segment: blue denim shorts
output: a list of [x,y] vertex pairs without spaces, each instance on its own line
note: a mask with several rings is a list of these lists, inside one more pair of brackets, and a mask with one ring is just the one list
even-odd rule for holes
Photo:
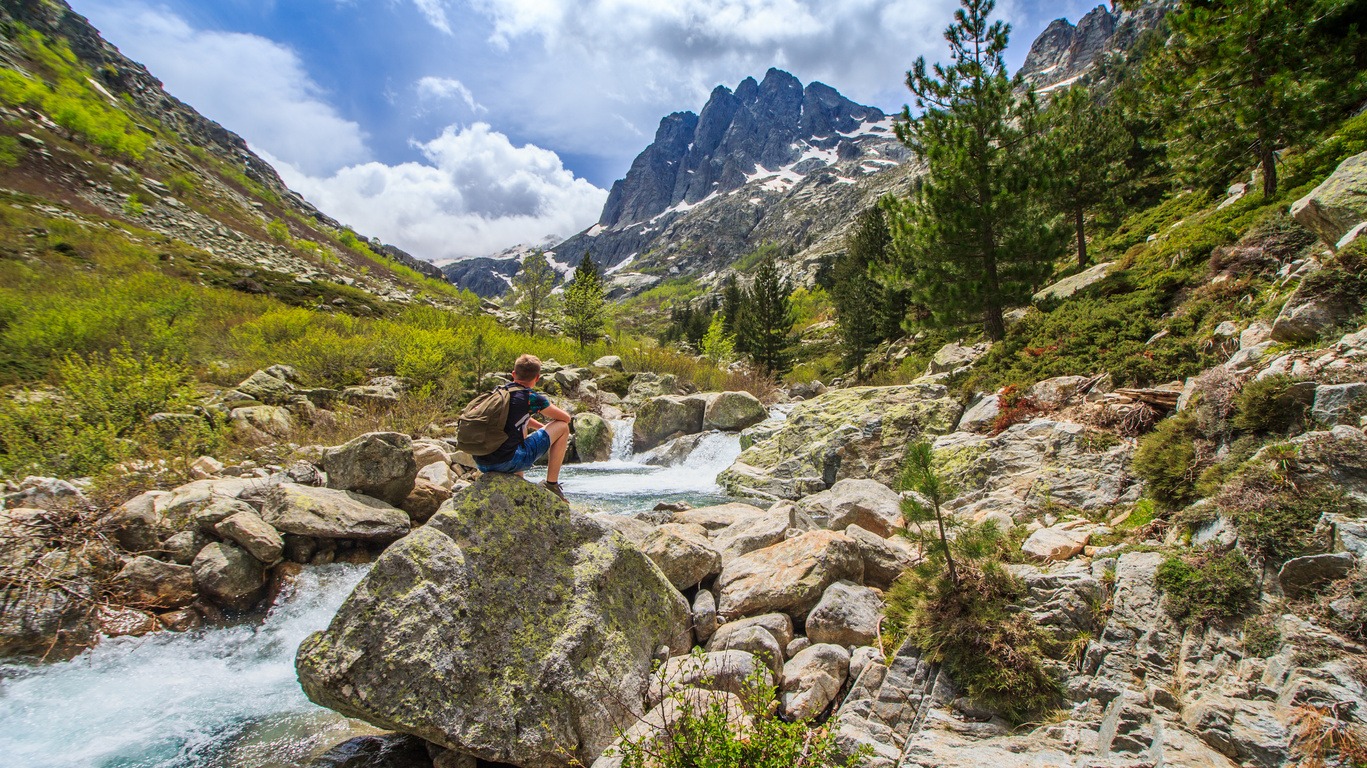
[[537,460],[548,453],[552,440],[547,431],[543,428],[531,433],[517,449],[513,457],[501,464],[486,465],[476,460],[477,465],[481,472],[507,473],[511,474],[525,471],[533,466]]

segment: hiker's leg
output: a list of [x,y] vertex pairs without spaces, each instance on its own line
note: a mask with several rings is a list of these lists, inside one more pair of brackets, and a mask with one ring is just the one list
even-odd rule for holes
[[548,468],[546,478],[547,482],[556,483],[559,477],[560,469],[563,463],[569,441],[569,426],[566,422],[558,421],[553,421],[545,426],[545,430],[552,440],[548,455]]

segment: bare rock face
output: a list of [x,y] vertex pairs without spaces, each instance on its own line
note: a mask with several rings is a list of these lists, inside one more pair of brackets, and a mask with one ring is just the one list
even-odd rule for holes
[[874,480],[862,479],[845,479],[837,482],[829,489],[802,499],[798,504],[799,508],[819,521],[823,519],[830,530],[843,530],[852,525],[858,525],[866,530],[885,537],[892,535],[895,530],[903,527],[900,495],[885,485]]
[[837,532],[816,530],[734,559],[725,566],[716,584],[720,592],[718,610],[720,615],[732,618],[777,611],[802,619],[819,600],[826,587],[838,580],[862,581],[863,561],[858,546],[849,538]]
[[1291,208],[1292,217],[1299,223],[1312,231],[1332,247],[1358,224],[1367,219],[1367,151],[1344,160],[1332,174],[1304,197],[1296,201]]
[[261,562],[245,550],[232,544],[214,543],[205,547],[196,557],[192,565],[196,584],[203,593],[221,605],[234,610],[243,611],[251,609],[263,595],[266,582],[266,574]]
[[708,540],[705,529],[700,526],[688,526],[677,524],[665,524],[652,531],[640,545],[643,552],[656,563],[669,581],[678,589],[687,589],[696,586],[705,579],[720,572],[722,565],[721,556]]
[[329,488],[352,491],[383,500],[393,506],[400,506],[412,491],[418,470],[411,439],[406,435],[398,433],[376,432],[360,436],[343,445],[324,449],[321,466],[327,474]]
[[807,635],[815,644],[827,643],[842,646],[858,646],[871,645],[877,640],[879,620],[883,609],[882,601],[873,589],[846,582],[836,582],[826,589],[820,601],[808,616],[806,621]]
[[569,508],[552,495],[516,476],[486,475],[456,496],[424,526],[387,549],[326,628],[304,640],[295,662],[303,689],[313,701],[381,727],[413,734],[440,746],[488,761],[535,768],[592,763],[643,706],[655,651],[663,644],[680,654],[690,646],[689,605],[646,556],[606,526]]

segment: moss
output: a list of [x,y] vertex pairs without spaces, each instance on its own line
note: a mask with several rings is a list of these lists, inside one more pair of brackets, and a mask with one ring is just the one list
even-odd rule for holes
[[989,453],[985,443],[978,444],[945,448],[935,451],[934,464],[936,472],[953,482],[958,488],[969,489],[980,487],[987,482],[987,464],[984,460]]
[[1164,605],[1168,614],[1183,627],[1199,626],[1211,621],[1232,619],[1245,613],[1252,604],[1257,595],[1256,578],[1243,554],[1235,549],[1220,554],[1203,549],[1186,555],[1170,554],[1158,568],[1156,582],[1165,597]]

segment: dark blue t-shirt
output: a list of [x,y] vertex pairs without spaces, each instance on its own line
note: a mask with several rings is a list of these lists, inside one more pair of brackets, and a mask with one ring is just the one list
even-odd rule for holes
[[509,410],[504,429],[507,438],[500,448],[486,456],[479,457],[482,464],[490,466],[503,463],[513,458],[517,449],[525,439],[524,432],[528,419],[534,414],[550,406],[550,401],[543,393],[514,383],[510,388]]

